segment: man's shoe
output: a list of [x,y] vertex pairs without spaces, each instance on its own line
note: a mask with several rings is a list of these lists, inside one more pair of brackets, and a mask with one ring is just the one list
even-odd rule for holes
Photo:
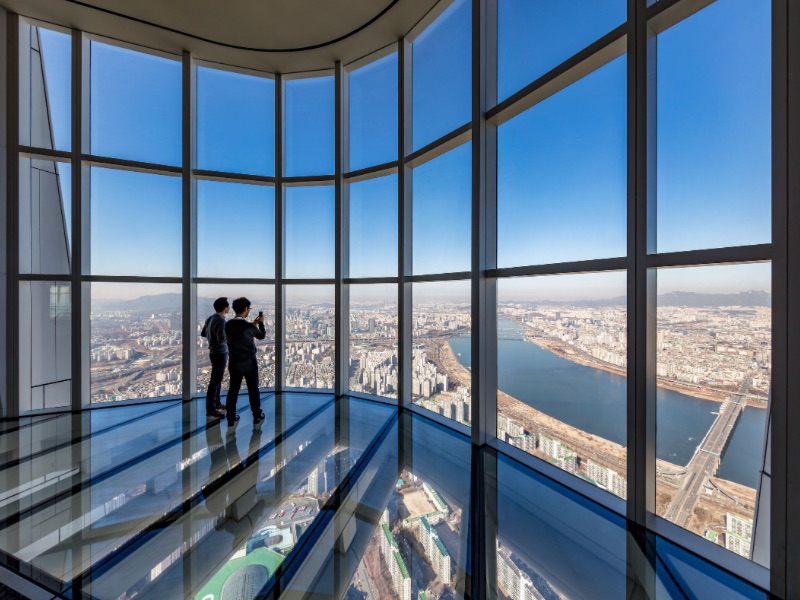
[[206,413],[206,416],[208,420],[214,420],[221,419],[226,417],[226,413],[225,412],[218,409],[216,409],[210,413]]
[[226,404],[222,403],[219,403],[214,407],[218,410],[225,411],[227,407],[226,408]]
[[233,435],[240,419],[240,416],[237,414],[234,421],[228,421],[228,426],[227,435]]
[[259,416],[254,418],[253,421],[253,425],[255,429],[260,429],[262,424],[265,420],[265,416],[264,411],[260,412]]

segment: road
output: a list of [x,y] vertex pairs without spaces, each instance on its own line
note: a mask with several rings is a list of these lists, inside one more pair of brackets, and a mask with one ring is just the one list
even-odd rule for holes
[[719,467],[722,453],[738,419],[747,402],[747,393],[753,379],[747,377],[737,392],[731,395],[729,399],[722,403],[717,417],[698,447],[686,468],[686,473],[678,490],[664,516],[669,521],[685,527],[692,514],[698,498],[708,478],[715,475]]

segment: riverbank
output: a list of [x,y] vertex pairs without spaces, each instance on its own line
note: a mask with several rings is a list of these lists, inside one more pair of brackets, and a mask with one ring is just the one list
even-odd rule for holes
[[[604,362],[571,347],[567,346],[559,340],[548,338],[537,337],[532,332],[524,331],[523,336],[525,340],[560,357],[580,365],[598,369],[624,377],[628,376],[626,370]],[[657,383],[658,387],[676,392],[699,399],[719,403],[728,400],[733,392],[726,392],[707,389],[699,389],[695,386],[687,385],[658,378]],[[747,398],[747,405],[754,408],[767,409],[767,403]]]

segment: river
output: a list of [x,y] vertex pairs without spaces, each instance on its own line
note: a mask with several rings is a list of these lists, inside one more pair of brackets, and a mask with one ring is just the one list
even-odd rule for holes
[[[522,339],[498,339],[498,386],[504,392],[538,410],[572,426],[625,446],[626,442],[626,377],[576,363],[556,355]],[[683,466],[689,462],[696,448],[715,419],[720,404],[662,388],[657,388],[657,436],[656,451],[658,458]],[[760,465],[766,414],[766,410],[749,407],[742,413],[723,457],[719,472],[719,477],[755,488]],[[461,336],[449,341],[463,366],[470,367],[470,336]],[[498,330],[503,333],[521,333],[520,327],[511,320],[498,321]]]

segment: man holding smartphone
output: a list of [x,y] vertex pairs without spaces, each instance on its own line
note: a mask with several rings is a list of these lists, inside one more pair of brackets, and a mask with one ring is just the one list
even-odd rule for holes
[[232,307],[236,316],[225,324],[225,329],[229,354],[229,366],[230,382],[226,405],[228,428],[228,435],[233,434],[240,418],[236,413],[236,406],[242,379],[246,381],[250,406],[253,416],[253,424],[256,429],[260,428],[265,418],[261,406],[255,340],[263,340],[267,336],[262,312],[252,323],[246,320],[250,313],[251,303],[247,298],[241,297],[233,300]]

